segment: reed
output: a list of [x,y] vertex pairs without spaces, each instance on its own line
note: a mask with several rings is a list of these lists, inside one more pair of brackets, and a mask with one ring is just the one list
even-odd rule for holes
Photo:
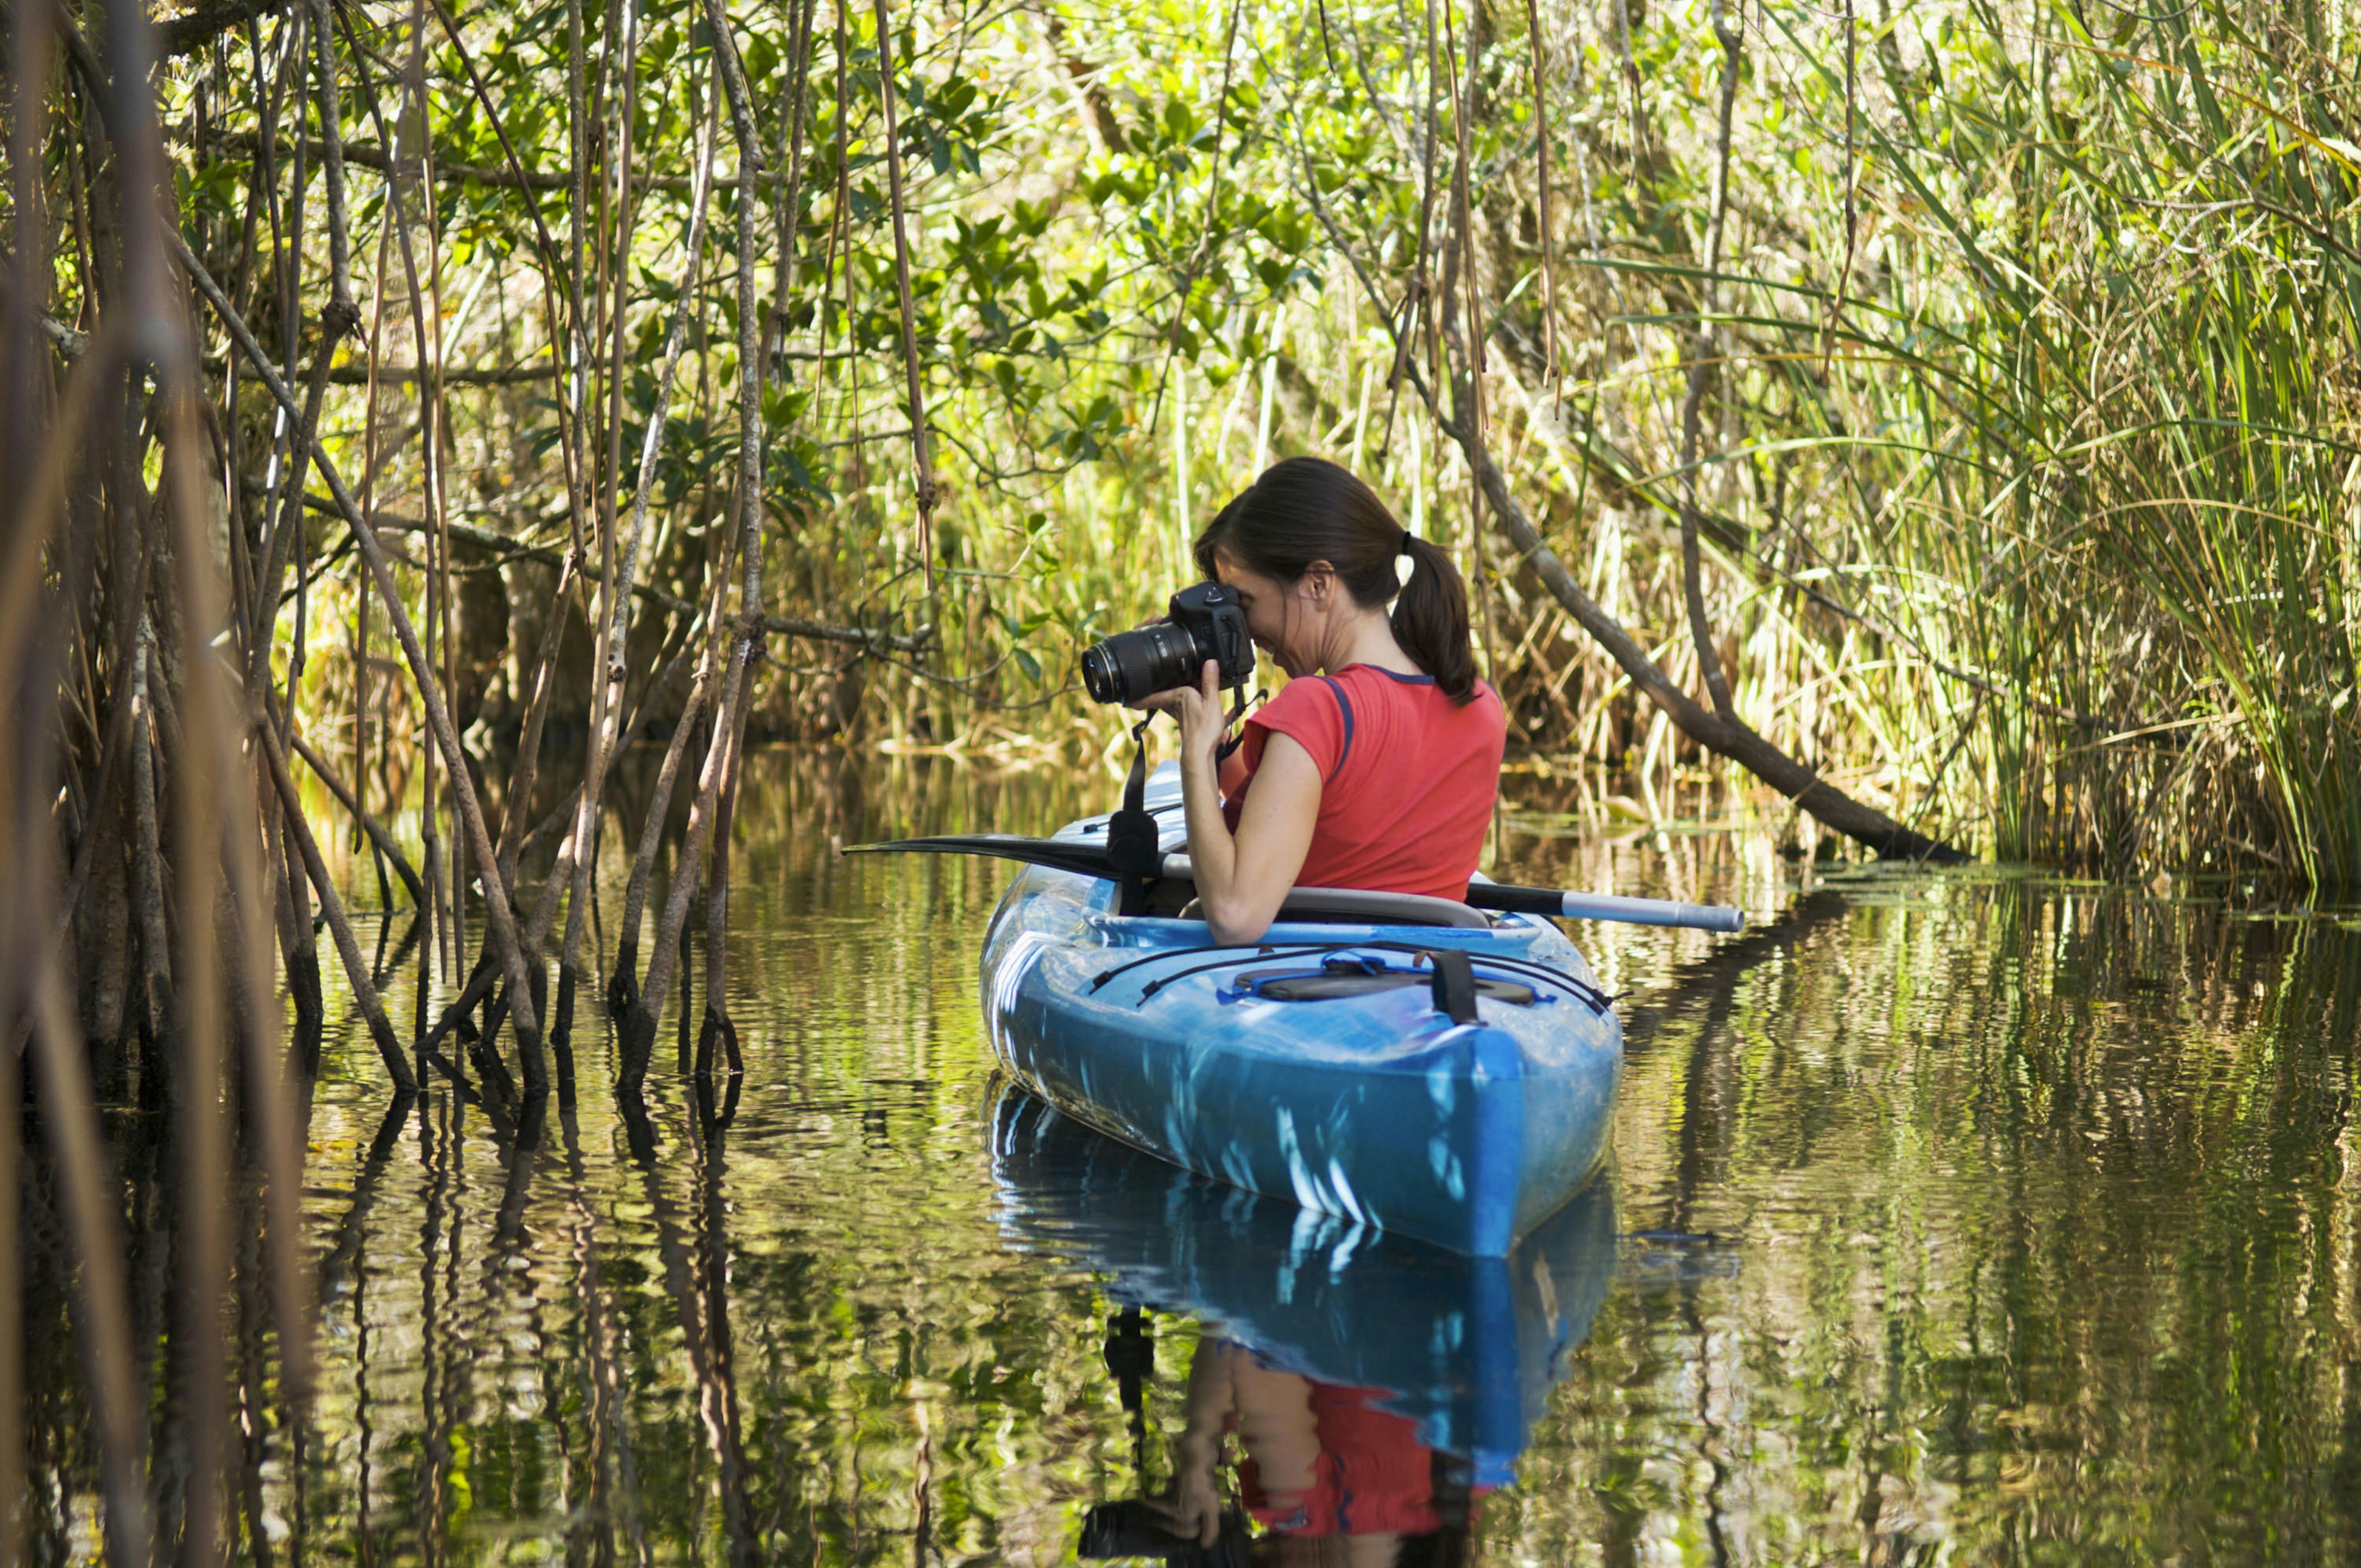
[[[1871,137],[1915,209],[1914,237],[1883,310],[1861,330],[1862,360],[1903,367],[1908,376],[1851,378],[1868,413],[1925,455],[1855,538],[1896,584],[1915,566],[1909,596],[1936,595],[1921,638],[1994,686],[1981,705],[1985,791],[2000,852],[2130,869],[2270,868],[2299,881],[2335,886],[2361,874],[2352,643],[2352,258],[2339,236],[2345,185],[2361,167],[2330,145],[2336,47],[2301,13],[2250,35],[2235,8],[2211,5],[2095,38],[2064,8],[1961,17],[1962,38],[1920,69],[1945,81],[1916,116]],[[1966,142],[1988,160],[1935,158],[1932,148]],[[1833,67],[1795,38],[1810,66],[1832,83]]]

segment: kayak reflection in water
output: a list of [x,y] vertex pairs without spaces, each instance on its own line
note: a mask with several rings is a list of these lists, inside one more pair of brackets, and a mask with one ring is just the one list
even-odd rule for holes
[[1364,1568],[1421,1568],[1465,1562],[1474,1504],[1465,1464],[1420,1442],[1415,1421],[1379,1407],[1380,1391],[1322,1382],[1274,1367],[1246,1347],[1228,1340],[1208,1339],[1198,1343],[1186,1390],[1187,1427],[1175,1450],[1175,1480],[1169,1500],[1154,1507],[1170,1533],[1211,1550],[1242,1521],[1224,1502],[1219,1472],[1228,1434],[1240,1440],[1235,1478],[1245,1511],[1265,1528],[1246,1560],[1259,1563]]

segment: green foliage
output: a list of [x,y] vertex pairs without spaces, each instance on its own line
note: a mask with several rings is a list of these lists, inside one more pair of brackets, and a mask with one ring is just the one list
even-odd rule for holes
[[[1698,324],[1718,335],[1697,471],[1708,508],[1707,596],[1752,723],[1894,806],[2006,855],[2132,867],[2268,868],[2325,883],[2361,878],[2361,706],[2356,706],[2355,324],[2361,312],[2361,241],[2349,220],[2361,159],[2337,104],[2356,47],[2335,18],[2236,10],[2090,15],[2070,4],[1932,0],[1843,27],[1826,8],[1782,4],[1746,11],[1720,274],[1702,265],[1719,177],[1711,5],[1647,8],[1628,33],[1580,7],[1543,8],[1543,91],[1536,97],[1522,9],[1482,7],[1436,49],[1394,9],[1353,4],[1242,12],[1226,63],[1227,10],[897,11],[886,65],[899,120],[913,330],[942,498],[928,581],[905,449],[911,417],[873,15],[816,15],[807,71],[795,82],[789,4],[732,15],[763,146],[756,268],[768,329],[765,459],[786,610],[967,629],[929,653],[930,682],[880,668],[881,721],[914,738],[1001,726],[1000,705],[1053,698],[1060,722],[1090,722],[1064,678],[1082,637],[1151,611],[1187,566],[1184,538],[1266,457],[1307,449],[1357,460],[1399,511],[1482,569],[1494,671],[1528,740],[1659,772],[1682,761],[1603,657],[1566,642],[1541,585],[1496,546],[1470,548],[1466,472],[1411,379],[1448,387],[1453,352],[1405,301],[1474,288],[1488,327],[1489,445],[1586,587],[1694,683],[1668,525],[1679,492],[1679,411]],[[621,308],[626,462],[653,411],[650,382],[686,263],[691,151],[718,92],[700,7],[661,0],[639,12],[630,253],[613,258],[617,98],[601,11],[588,8],[593,159],[587,296]],[[508,184],[443,179],[434,208],[449,363],[545,361],[568,280],[544,269],[526,198]],[[658,459],[669,575],[689,583],[702,520],[725,502],[736,432],[734,150],[725,112],[690,347]],[[510,142],[531,170],[567,167],[564,8],[478,16],[466,34]],[[257,92],[237,49],[167,84],[181,123],[207,71],[208,141],[178,172],[184,221],[216,248],[233,247],[253,193]],[[455,392],[454,434],[497,487],[544,516],[561,497],[552,399]],[[440,32],[427,37],[427,126],[440,163],[505,169],[493,119]],[[356,166],[354,258],[365,290],[403,286],[400,246],[376,275],[382,174]],[[1468,241],[1452,230],[1456,82],[1467,94]],[[1550,134],[1551,233],[1541,232],[1536,137]],[[594,354],[585,406],[604,411],[608,344]],[[775,725],[793,732],[801,677],[783,676]],[[554,235],[569,229],[562,190],[533,197]],[[407,448],[385,473],[395,496],[422,478]],[[357,431],[357,392],[338,391],[331,429]],[[319,276],[317,221],[306,227],[306,288]],[[378,135],[349,93],[346,135]],[[396,291],[389,342],[410,330]]]

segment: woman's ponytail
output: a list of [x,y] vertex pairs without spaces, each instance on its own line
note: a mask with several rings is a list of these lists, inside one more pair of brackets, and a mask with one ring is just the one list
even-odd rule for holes
[[1391,609],[1390,620],[1398,643],[1435,680],[1440,690],[1455,705],[1466,706],[1475,698],[1477,676],[1465,583],[1447,553],[1435,544],[1405,532],[1402,549],[1411,561],[1411,571]]
[[[1369,487],[1351,471],[1325,459],[1298,455],[1274,464],[1228,503],[1196,540],[1194,554],[1200,570],[1212,578],[1221,553],[1280,583],[1294,584],[1317,562],[1334,572],[1356,604],[1373,609],[1393,602],[1389,623],[1401,648],[1455,705],[1465,706],[1475,698],[1477,676],[1465,584],[1446,551],[1405,531]],[[1407,584],[1399,583],[1396,561],[1406,554],[1411,565]]]

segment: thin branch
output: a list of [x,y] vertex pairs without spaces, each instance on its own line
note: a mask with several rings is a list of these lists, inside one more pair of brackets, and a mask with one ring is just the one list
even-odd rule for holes
[[352,993],[398,1094],[414,1093],[418,1086],[409,1062],[385,1013],[335,883],[302,812],[301,798],[280,742],[275,715],[265,711],[251,729],[281,800],[284,821],[294,838],[303,867],[320,900],[320,908],[336,946]]
[[1544,346],[1554,406],[1562,385],[1563,374],[1558,338],[1554,235],[1551,193],[1547,79],[1539,0],[1527,0],[1528,20],[1536,137],[1536,174],[1538,196],[1538,219],[1543,259]]
[[[467,181],[489,188],[544,192],[567,192],[573,177],[570,172],[550,171],[518,163],[505,168],[444,159],[439,150],[431,160],[433,177],[440,181]],[[393,176],[418,178],[426,173],[426,159],[417,156],[393,157],[373,144],[350,144],[343,147],[344,162]],[[630,181],[634,190],[656,190],[686,193],[692,189],[693,176],[634,172]],[[735,176],[715,176],[716,189],[735,189],[739,181]]]
[[1696,466],[1702,403],[1719,367],[1719,352],[1714,340],[1719,268],[1728,214],[1732,121],[1742,35],[1730,20],[1725,5],[1717,0],[1713,16],[1714,31],[1724,53],[1719,101],[1716,167],[1705,261],[1705,292],[1692,345],[1681,419],[1680,506],[1684,598],[1697,662],[1717,715],[1726,722],[1737,722],[1729,684],[1715,641],[1703,594]]
[[322,313],[324,322],[335,322],[326,337],[331,345],[340,337],[358,328],[360,317],[352,294],[341,117],[341,99],[336,73],[333,27],[327,0],[310,0],[317,67],[319,110],[324,145],[331,263],[331,301]]
[[937,488],[925,409],[921,363],[917,343],[906,217],[906,206],[893,66],[895,51],[886,0],[873,0],[878,37],[878,52],[892,227],[894,236],[901,327],[912,430],[915,494],[919,523],[918,547],[929,596],[934,590],[931,538],[932,515],[937,500]]

